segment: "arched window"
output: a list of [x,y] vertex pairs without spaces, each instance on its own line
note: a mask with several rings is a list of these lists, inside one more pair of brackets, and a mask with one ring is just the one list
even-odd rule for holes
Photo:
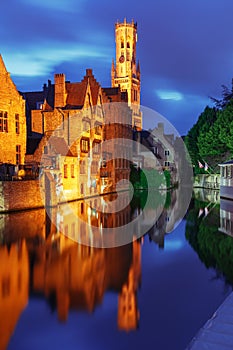
[[95,134],[100,135],[101,135],[102,127],[102,125],[100,123],[96,122],[95,125]]
[[125,38],[121,37],[121,48],[124,48],[124,39]]
[[127,49],[130,49],[130,42],[128,40],[127,45]]

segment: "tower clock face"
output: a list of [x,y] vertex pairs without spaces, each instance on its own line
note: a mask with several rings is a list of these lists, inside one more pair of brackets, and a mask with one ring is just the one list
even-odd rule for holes
[[122,63],[126,60],[125,59],[124,55],[121,55],[119,59],[119,62]]

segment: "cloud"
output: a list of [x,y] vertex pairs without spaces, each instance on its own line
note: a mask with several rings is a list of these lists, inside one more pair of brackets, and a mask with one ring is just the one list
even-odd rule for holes
[[97,47],[89,45],[77,45],[60,48],[53,47],[41,49],[35,48],[30,51],[24,53],[20,52],[15,52],[14,55],[10,54],[4,55],[4,59],[6,63],[7,68],[10,73],[16,76],[39,76],[49,74],[54,67],[64,62],[68,62],[74,60],[82,60],[86,58],[99,59],[103,61],[109,61],[109,57],[108,50],[103,47]]
[[35,0],[21,0],[21,2],[27,5],[30,5],[35,7],[49,9],[58,11],[73,12],[81,12],[86,1],[84,0]]
[[183,100],[183,95],[180,93],[176,91],[162,90],[157,90],[156,93],[159,98],[163,100],[168,100],[179,101]]

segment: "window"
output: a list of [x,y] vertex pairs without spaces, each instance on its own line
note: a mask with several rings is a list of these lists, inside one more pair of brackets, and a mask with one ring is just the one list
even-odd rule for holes
[[98,172],[98,161],[92,161],[91,168],[91,173],[93,174],[97,174]]
[[42,110],[43,108],[43,101],[39,101],[41,102],[36,102],[36,109],[38,110]]
[[10,292],[10,278],[8,277],[6,277],[2,279],[2,296],[3,298],[9,296]]
[[0,132],[6,132],[7,134],[8,130],[8,116],[7,112],[0,111]]
[[170,162],[169,161],[165,161],[165,167],[169,167],[170,166]]
[[[81,194],[84,194],[84,184],[81,184],[80,186],[80,190]],[[82,204],[84,203],[81,203],[81,207],[82,209]],[[81,212],[82,214],[82,211]]]
[[222,177],[224,177],[224,167],[222,167],[220,168],[221,176]]
[[21,162],[21,145],[16,145],[16,164],[20,164]]
[[68,168],[67,164],[64,164],[64,178],[68,178]]
[[130,47],[130,42],[128,40],[127,45],[127,49],[131,48]]
[[48,146],[44,146],[44,154],[48,154]]
[[96,154],[100,154],[100,142],[95,142],[94,140],[93,145],[93,153]]
[[169,150],[165,150],[165,156],[169,156],[170,153]]
[[19,134],[20,133],[19,122],[19,114],[15,114],[15,128],[16,134]]
[[74,238],[75,236],[75,223],[74,221],[71,225],[71,237]]
[[71,164],[71,177],[74,178],[75,178],[74,169],[74,164]]
[[102,127],[101,124],[95,123],[95,134],[100,135],[101,135],[101,131]]
[[224,178],[228,177],[227,176],[227,167],[226,166],[222,167],[224,168]]
[[81,150],[82,152],[86,152],[86,154],[89,150],[89,140],[87,139],[81,139]]
[[227,177],[230,178],[232,177],[232,167],[231,166],[227,166]]
[[80,162],[80,174],[85,174],[85,161],[83,160],[81,161]]
[[65,225],[64,230],[64,235],[67,236],[68,236],[69,230],[68,229],[68,225]]
[[19,270],[18,277],[18,291],[20,292],[21,291],[22,283],[22,276],[20,271]]
[[124,48],[124,41],[125,40],[121,39],[121,48]]

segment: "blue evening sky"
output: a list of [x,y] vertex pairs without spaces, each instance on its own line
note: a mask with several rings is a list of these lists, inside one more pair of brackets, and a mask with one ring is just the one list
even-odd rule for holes
[[210,103],[209,96],[219,97],[222,84],[230,85],[233,71],[233,45],[232,41],[233,23],[232,19],[233,7],[233,0],[146,0],[142,1],[124,0],[113,1],[101,0],[8,0],[1,3],[0,38],[0,52],[11,75],[18,89],[22,91],[40,90],[44,82],[53,78],[54,73],[65,73],[68,80],[80,81],[85,73],[85,68],[93,68],[94,74],[102,86],[110,86],[111,59],[115,57],[114,24],[117,20],[123,21],[125,16],[129,22],[133,18],[138,24],[138,35],[137,56],[140,60],[142,79],[142,105],[154,109],[170,121],[182,135],[186,133],[206,105]]

